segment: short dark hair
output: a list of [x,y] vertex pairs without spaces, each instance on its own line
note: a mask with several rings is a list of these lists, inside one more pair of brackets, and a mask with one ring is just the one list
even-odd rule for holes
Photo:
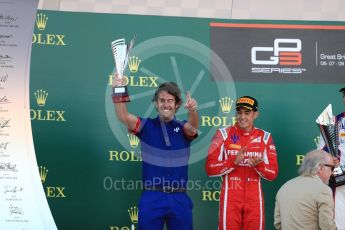
[[345,87],[342,88],[338,91],[341,92],[342,92],[344,97],[345,95]]
[[175,99],[176,105],[180,106],[180,105],[182,102],[181,96],[181,92],[176,83],[172,82],[166,82],[159,85],[159,86],[155,93],[153,98],[152,101],[157,102],[158,100],[158,96],[160,92],[164,91],[172,95]]

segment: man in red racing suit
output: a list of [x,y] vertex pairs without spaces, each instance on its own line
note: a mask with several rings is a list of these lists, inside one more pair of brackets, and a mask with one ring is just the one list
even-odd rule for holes
[[223,128],[218,130],[213,138],[208,151],[208,156],[206,164],[206,171],[209,176],[222,176],[222,186],[220,196],[219,225],[218,230],[235,229],[246,229],[251,230],[260,229],[264,229],[264,199],[260,181],[261,177],[270,181],[276,179],[278,172],[277,157],[274,143],[270,133],[254,127],[253,124],[258,115],[258,102],[253,97],[245,96],[238,99],[236,103],[236,111],[237,121],[234,126]]

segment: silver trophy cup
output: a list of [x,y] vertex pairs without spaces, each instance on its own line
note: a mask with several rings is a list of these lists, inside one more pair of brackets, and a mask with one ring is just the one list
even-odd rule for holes
[[[335,117],[332,113],[332,106],[330,103],[326,108],[319,116],[316,121],[317,124],[320,130],[321,135],[325,143],[326,151],[328,152],[334,157],[338,158],[339,156],[339,148],[338,150],[339,142],[338,129],[336,124]],[[337,166],[334,170],[329,183],[331,187],[336,187],[345,184],[345,167],[343,166]]]
[[[127,66],[130,52],[134,44],[135,36],[134,37],[130,43],[126,44],[124,38],[118,39],[111,42],[111,48],[115,64],[116,71],[117,75],[121,78],[123,78],[124,72]],[[114,103],[118,103],[129,102],[130,100],[127,88],[128,87],[124,85],[120,85],[120,86],[113,87],[113,93],[112,97]]]

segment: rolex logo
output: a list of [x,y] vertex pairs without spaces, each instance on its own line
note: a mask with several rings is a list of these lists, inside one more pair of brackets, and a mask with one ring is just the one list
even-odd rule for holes
[[318,148],[320,143],[320,136],[316,136],[318,137],[314,138],[314,141],[316,145],[316,148]]
[[[65,114],[66,111],[56,110],[46,109],[48,110],[42,109],[30,109],[30,119],[32,120],[47,121],[51,121],[64,122],[66,121]],[[41,107],[45,106],[48,95],[48,94],[49,93],[42,89],[40,89],[35,92],[34,93],[36,99],[37,105]]]
[[45,29],[47,22],[48,18],[45,14],[41,13],[38,13],[36,17],[36,23],[38,30],[45,30]]
[[229,97],[222,97],[219,101],[221,108],[224,113],[230,113],[231,108],[233,103],[233,100]]
[[47,167],[40,166],[39,168],[39,172],[42,184],[43,183],[44,183],[46,179],[48,173],[48,169],[45,168]]
[[38,90],[34,93],[36,98],[36,103],[37,101],[38,106],[43,106],[45,105],[48,94],[49,93],[41,89],[39,90]]
[[139,144],[140,141],[138,137],[132,134],[127,134],[129,141],[131,147],[133,148],[137,148]]
[[130,72],[135,73],[138,71],[139,65],[141,61],[138,57],[134,56],[133,56],[129,58],[128,64]]
[[62,34],[60,34],[44,33],[45,28],[46,29],[48,18],[44,13],[38,13],[36,16],[36,26],[39,32],[38,33],[34,33],[32,39],[32,44],[42,45],[57,46],[66,46],[66,35]]
[[129,215],[132,223],[135,224],[133,223],[138,223],[138,209],[135,205],[134,207],[130,207],[128,210]]

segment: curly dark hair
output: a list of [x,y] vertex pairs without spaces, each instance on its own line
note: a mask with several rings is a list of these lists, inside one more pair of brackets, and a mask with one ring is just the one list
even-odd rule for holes
[[164,91],[170,94],[175,97],[175,102],[179,109],[179,107],[182,103],[181,92],[176,83],[172,82],[165,82],[160,85],[156,91],[152,100],[153,102],[157,102],[158,100],[158,96],[160,92]]

